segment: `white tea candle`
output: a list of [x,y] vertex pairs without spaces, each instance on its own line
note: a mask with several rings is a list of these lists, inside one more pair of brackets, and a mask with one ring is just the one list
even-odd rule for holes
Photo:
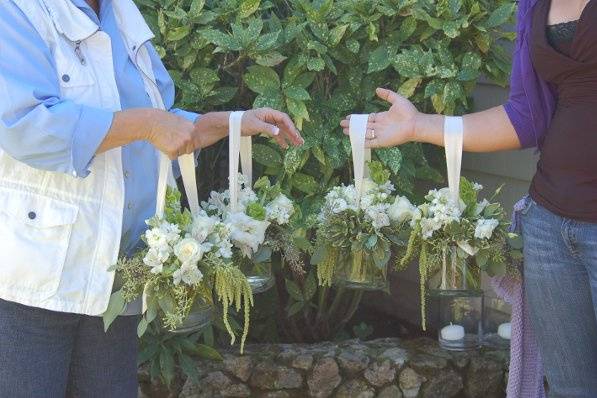
[[502,338],[508,340],[512,339],[511,338],[511,323],[504,323],[499,325],[498,330],[498,335]]
[[441,329],[440,335],[443,340],[453,341],[462,340],[465,336],[465,331],[463,326],[451,324]]

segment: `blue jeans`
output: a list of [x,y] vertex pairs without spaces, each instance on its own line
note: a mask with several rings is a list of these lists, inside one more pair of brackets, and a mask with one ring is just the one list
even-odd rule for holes
[[138,316],[119,317],[111,326],[107,333],[104,333],[102,318],[49,311],[0,300],[0,398],[62,398],[66,397],[87,398],[136,398],[138,393],[137,372],[137,340],[136,329]]
[[526,298],[531,318],[543,359],[545,371],[549,386],[549,397],[572,397],[597,398],[597,224],[581,222],[558,216],[529,199],[522,216],[522,229],[524,244],[524,278]]

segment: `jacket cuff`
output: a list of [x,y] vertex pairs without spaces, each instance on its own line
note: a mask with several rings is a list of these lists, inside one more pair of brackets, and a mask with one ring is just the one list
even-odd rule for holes
[[82,105],[78,122],[73,135],[72,148],[71,152],[72,156],[72,172],[75,177],[83,178],[89,175],[92,162],[99,147],[107,135],[111,127],[114,116],[113,112],[101,109],[84,106]]

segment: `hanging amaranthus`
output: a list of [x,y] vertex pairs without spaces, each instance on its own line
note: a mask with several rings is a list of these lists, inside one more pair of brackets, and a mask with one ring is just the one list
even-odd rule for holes
[[242,306],[244,313],[244,322],[243,331],[241,339],[241,355],[244,350],[244,345],[248,334],[250,323],[250,311],[253,304],[253,297],[250,285],[246,277],[239,268],[231,265],[225,265],[215,267],[215,292],[218,299],[221,303],[223,307],[223,323],[231,338],[231,344],[235,344],[236,336],[229,322],[228,316],[230,307],[234,307],[236,311],[240,311]]

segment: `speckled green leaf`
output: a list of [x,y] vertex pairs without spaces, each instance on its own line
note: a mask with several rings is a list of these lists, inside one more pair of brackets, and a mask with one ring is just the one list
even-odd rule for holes
[[301,173],[295,173],[292,178],[292,184],[294,188],[302,192],[307,194],[311,194],[315,193],[318,189],[319,185],[315,178],[309,175]]
[[270,50],[276,43],[280,34],[280,31],[275,31],[277,32],[268,33],[260,37],[257,41],[256,49],[259,51],[263,51]]
[[179,41],[185,38],[190,32],[190,27],[188,26],[182,26],[173,29],[169,31],[168,32],[166,36],[168,41]]
[[400,53],[394,58],[394,67],[400,76],[409,78],[420,77],[421,73],[418,65],[420,61],[421,53],[413,50],[405,50]]
[[280,167],[282,164],[282,158],[279,152],[271,147],[267,145],[261,144],[253,144],[253,158],[256,162],[265,166]]
[[241,18],[245,18],[251,15],[258,10],[258,9],[260,5],[260,0],[242,0],[240,5],[240,9],[239,14]]
[[322,71],[325,67],[325,62],[322,58],[318,57],[309,57],[309,58],[307,62],[307,66],[308,70],[315,71]]
[[288,97],[298,101],[307,101],[311,99],[310,95],[309,94],[305,89],[301,87],[292,86],[284,89],[284,94]]
[[505,24],[512,16],[517,5],[513,2],[508,2],[493,11],[487,21],[486,26],[490,28]]
[[420,78],[411,78],[413,79],[409,79],[401,85],[398,91],[400,94],[406,98],[410,98],[414,93],[419,84],[421,83],[422,79]]
[[381,71],[387,68],[391,63],[391,52],[390,48],[386,44],[382,44],[369,55],[369,59],[367,73],[371,73]]
[[189,17],[193,18],[199,16],[201,13],[203,9],[205,4],[205,0],[192,0],[189,13]]
[[348,25],[339,25],[329,31],[329,35],[328,44],[333,47],[339,44],[346,31],[348,27]]
[[277,51],[272,51],[267,53],[255,56],[255,62],[260,65],[270,67],[277,66],[288,58],[284,56]]
[[239,42],[230,35],[214,29],[207,29],[200,32],[205,40],[225,50],[239,51],[242,48]]
[[468,52],[463,58],[460,72],[458,75],[458,80],[467,81],[474,80],[478,78],[480,73],[480,69],[482,65],[482,59],[478,54]]
[[360,48],[360,43],[356,40],[354,39],[350,39],[346,41],[346,46],[350,52],[355,53],[355,54],[359,52]]
[[417,27],[417,21],[415,17],[411,16],[410,16],[406,18],[405,18],[403,22],[401,23],[399,31],[399,35],[398,37],[400,41],[404,41],[408,39],[415,31]]
[[271,68],[258,65],[255,65],[248,68],[244,76],[244,80],[248,87],[253,91],[260,94],[265,94],[269,92],[274,92],[278,90],[280,86],[280,80],[275,70]]
[[387,167],[395,174],[399,172],[401,168],[403,156],[401,150],[397,147],[379,149],[375,152],[377,156],[383,164]]

